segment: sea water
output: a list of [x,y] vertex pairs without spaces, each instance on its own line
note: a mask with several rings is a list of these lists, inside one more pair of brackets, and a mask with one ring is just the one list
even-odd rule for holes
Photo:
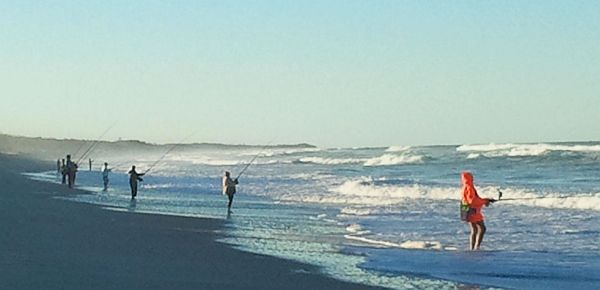
[[[399,289],[446,288],[452,289],[466,285],[527,289],[600,289],[600,249],[600,143],[558,143],[554,144],[497,144],[450,146],[394,146],[383,148],[289,148],[283,147],[192,150],[174,150],[144,177],[136,201],[130,201],[127,171],[133,163],[141,173],[160,156],[95,156],[96,161],[103,159],[113,166],[108,192],[103,192],[100,169],[78,172],[78,187],[90,190],[94,194],[69,197],[74,201],[100,204],[106,209],[227,219],[223,241],[243,250],[292,259],[320,266],[324,273],[341,279]],[[468,251],[469,227],[459,220],[460,174],[463,170],[472,172],[480,196],[498,199],[500,190],[504,198],[484,210],[488,230],[480,252]],[[231,171],[234,178],[256,154],[256,160],[241,177],[231,215],[226,210],[227,198],[221,194],[221,178],[225,170]],[[30,174],[33,178],[57,182],[53,172]]]

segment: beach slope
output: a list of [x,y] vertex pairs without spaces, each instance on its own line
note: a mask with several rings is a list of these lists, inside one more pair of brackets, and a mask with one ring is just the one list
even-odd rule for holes
[[30,160],[8,155],[0,155],[0,275],[0,289],[344,289],[380,289],[341,281],[320,274],[316,267],[282,259],[239,251],[216,241],[222,233],[223,221],[218,220],[165,216],[103,210],[97,206],[70,202],[56,197],[76,194],[64,186],[33,181],[23,177],[20,173],[53,169],[53,164]]

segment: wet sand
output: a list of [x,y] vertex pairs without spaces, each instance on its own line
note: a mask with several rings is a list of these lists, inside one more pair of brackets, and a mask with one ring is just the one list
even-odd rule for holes
[[303,289],[382,289],[337,280],[320,273],[317,267],[287,260],[240,251],[216,241],[221,235],[224,221],[219,220],[166,216],[104,210],[97,206],[66,201],[55,197],[77,194],[75,189],[70,190],[65,186],[29,180],[19,173],[49,170],[54,168],[55,164],[0,154],[0,289]]

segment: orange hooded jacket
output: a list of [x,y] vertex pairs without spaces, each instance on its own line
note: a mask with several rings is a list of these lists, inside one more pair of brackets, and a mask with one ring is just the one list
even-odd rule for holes
[[469,205],[469,207],[475,209],[475,213],[470,215],[467,220],[470,223],[484,221],[484,217],[481,212],[481,208],[488,203],[488,200],[480,198],[473,184],[473,177],[471,173],[467,172],[463,172],[461,175],[462,185],[463,183],[462,196],[462,203]]

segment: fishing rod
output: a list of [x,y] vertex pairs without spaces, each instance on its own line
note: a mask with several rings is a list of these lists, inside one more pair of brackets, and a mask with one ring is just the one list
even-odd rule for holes
[[117,121],[115,121],[112,125],[105,130],[91,145],[82,155],[78,160],[76,163],[77,164],[89,154],[92,150],[101,140],[117,123]]
[[263,146],[259,152],[248,162],[235,179],[236,181],[249,167],[265,150],[267,148],[272,144],[275,139],[272,139],[267,145]]
[[512,198],[502,198],[503,194],[499,189],[498,192],[498,199],[494,201],[508,201],[527,200],[546,199],[552,199],[550,198],[559,199],[568,198],[568,196],[562,196],[550,197],[546,196],[536,197],[532,197]]
[[196,133],[194,132],[188,136],[180,141],[180,142],[174,144],[157,160],[145,171],[142,173],[145,174],[147,173],[152,169],[161,161],[171,152],[177,147],[180,145],[182,145],[183,142],[191,137]]
[[73,156],[76,156],[81,150],[84,146],[85,145],[89,142],[86,141],[82,141],[82,143],[78,148],[75,153],[76,154],[71,155]]

